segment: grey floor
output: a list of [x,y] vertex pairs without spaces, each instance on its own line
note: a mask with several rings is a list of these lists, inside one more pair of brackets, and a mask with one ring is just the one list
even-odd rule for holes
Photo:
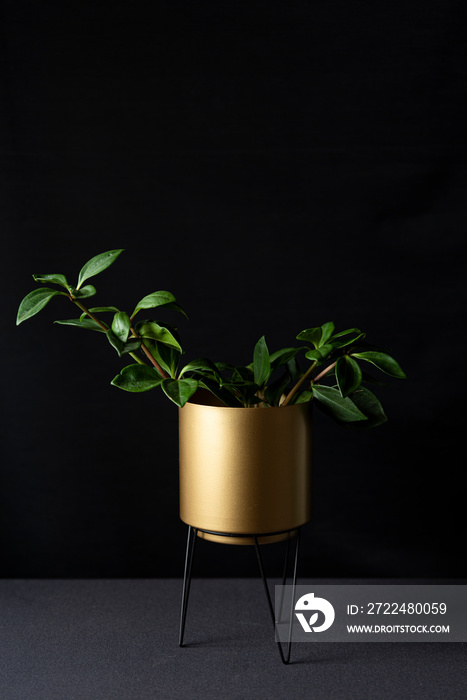
[[293,648],[291,666],[284,666],[280,661],[260,579],[193,579],[184,648],[178,648],[178,625],[181,580],[0,580],[0,700],[87,700],[212,699],[289,699],[312,698],[318,700],[439,699],[450,700],[467,698],[467,645],[459,643],[296,644]]

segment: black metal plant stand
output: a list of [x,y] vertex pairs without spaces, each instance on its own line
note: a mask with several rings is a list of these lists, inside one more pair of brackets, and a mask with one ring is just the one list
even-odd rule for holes
[[[279,608],[279,620],[276,620],[275,614],[268,583],[264,571],[259,542],[260,537],[284,534],[288,532],[295,532],[295,551],[293,569],[292,590],[291,607],[289,621],[288,639],[285,653],[280,641],[276,640],[281,660],[285,665],[290,662],[292,638],[293,613],[297,575],[300,535],[300,527],[290,530],[280,532],[255,534],[231,534],[210,531],[188,526],[187,540],[180,617],[179,646],[184,647],[184,635],[191,581],[192,567],[198,532],[229,537],[248,537],[253,538],[257,559],[271,617],[274,628],[280,619],[282,611],[283,596]],[[291,540],[293,536],[287,539],[287,543],[282,580],[282,586],[286,585]]]

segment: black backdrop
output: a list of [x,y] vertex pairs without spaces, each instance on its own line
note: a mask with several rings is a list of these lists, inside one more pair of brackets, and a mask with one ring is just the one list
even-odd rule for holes
[[[73,277],[88,258],[109,248],[126,248],[116,264],[96,279],[96,304],[113,304],[129,310],[143,295],[161,288],[174,292],[191,317],[179,323],[188,359],[202,356],[248,363],[255,341],[264,333],[271,350],[292,344],[299,330],[333,319],[340,328],[358,325],[374,343],[392,350],[408,374],[407,381],[392,380],[379,393],[391,420],[373,432],[343,431],[323,416],[316,415],[313,522],[305,528],[301,573],[310,576],[466,576],[462,391],[465,386],[465,206],[467,100],[466,7],[464,2],[349,3],[344,0],[275,2],[37,3],[5,0],[2,4],[2,168],[4,191],[2,250],[2,459],[0,475],[1,575],[5,577],[130,576],[179,576],[182,572],[185,531],[177,516],[177,408],[157,392],[130,396],[108,384],[123,364],[101,336],[51,324],[54,319],[74,316],[66,299],[54,299],[40,315],[15,329],[18,301],[33,288],[32,272],[61,272]],[[250,549],[200,543],[197,572],[209,576],[257,574]],[[274,562],[279,546],[270,546],[267,554]]]

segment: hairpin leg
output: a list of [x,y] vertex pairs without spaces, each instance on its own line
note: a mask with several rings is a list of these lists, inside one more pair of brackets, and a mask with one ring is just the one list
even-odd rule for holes
[[282,582],[281,592],[278,613],[276,610],[276,615],[275,622],[278,623],[281,621],[282,617],[283,604],[284,592],[284,586],[286,585],[288,565],[290,549],[291,538],[286,540],[286,551],[284,563]]
[[[184,647],[184,634],[192,574],[192,567],[195,547],[197,540],[198,529],[188,525],[183,585],[181,605],[180,620],[179,643],[180,647]],[[285,655],[282,644],[278,639],[276,641],[281,659],[284,664],[290,663],[292,636],[293,617],[297,576],[300,534],[300,528],[298,528],[296,535],[291,604],[288,639]],[[258,539],[259,535],[253,535],[256,553],[272,621],[274,626],[280,621],[282,613],[284,589],[282,589],[277,621],[275,615],[268,584],[265,574]],[[282,580],[282,586],[284,587],[286,583],[290,549],[290,537],[287,541],[285,559]]]
[[197,539],[197,529],[189,525],[188,529],[186,550],[184,576],[181,606],[179,640],[179,646],[183,647],[183,642],[186,618],[190,588],[193,557]]
[[[289,632],[287,646],[287,652],[285,656],[281,642],[277,640],[278,649],[282,662],[286,664],[290,663],[293,616],[296,583],[297,579],[297,573],[300,533],[300,528],[298,528],[296,537],[295,554],[293,577],[291,607],[289,625]],[[256,554],[265,591],[273,625],[276,626],[276,620],[268,584],[265,575],[257,536],[255,534],[254,538]],[[289,546],[286,553],[286,563],[284,567],[283,582],[285,586],[286,574],[286,569],[289,551]],[[281,599],[280,613],[282,609],[282,601]]]

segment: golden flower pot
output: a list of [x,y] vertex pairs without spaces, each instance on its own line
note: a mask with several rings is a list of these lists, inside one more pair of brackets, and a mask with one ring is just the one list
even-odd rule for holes
[[[180,480],[180,518],[187,524],[207,532],[198,532],[199,536],[206,539],[234,544],[254,544],[253,534],[266,536],[257,538],[261,544],[291,537],[295,529],[309,521],[311,516],[311,457],[312,435],[311,410],[309,404],[269,408],[232,408],[221,405],[210,392],[199,392],[179,412]],[[251,537],[231,537],[238,534]]]

